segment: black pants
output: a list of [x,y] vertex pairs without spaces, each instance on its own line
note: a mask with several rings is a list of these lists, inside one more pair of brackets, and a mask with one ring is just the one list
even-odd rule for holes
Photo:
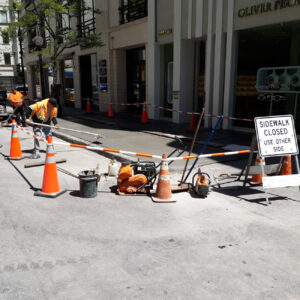
[[[14,114],[16,117],[16,122],[20,125],[22,121],[22,125],[25,126],[25,119],[26,121],[25,112],[23,105],[21,106],[13,107],[14,109]],[[21,122],[20,120],[21,118]]]

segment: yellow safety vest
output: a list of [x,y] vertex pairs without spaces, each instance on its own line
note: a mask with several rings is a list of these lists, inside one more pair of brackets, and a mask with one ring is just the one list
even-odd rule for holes
[[[31,115],[31,118],[34,114],[36,115],[38,119],[43,121],[46,118],[47,114],[47,106],[49,98],[44,100],[40,101],[30,106],[30,107],[33,111]],[[51,106],[50,119],[51,120],[57,116],[57,109],[56,107],[52,108]]]

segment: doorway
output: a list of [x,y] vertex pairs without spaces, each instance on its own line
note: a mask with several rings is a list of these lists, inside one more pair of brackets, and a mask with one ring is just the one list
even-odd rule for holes
[[86,109],[87,104],[87,100],[86,99],[88,98],[92,100],[90,104],[91,104],[92,109],[98,110],[99,95],[98,90],[97,71],[97,67],[96,54],[90,54],[92,55],[88,55],[80,56],[80,68],[81,86],[80,84],[81,90],[81,105],[82,109]]
[[[146,72],[145,65],[145,47],[141,48],[131,49],[126,51],[126,64],[127,86],[127,103],[134,103],[138,102],[141,103],[145,101],[145,92],[146,80],[145,76]],[[140,107],[134,106],[128,106],[127,110],[129,113],[133,113],[137,114],[140,113]]]

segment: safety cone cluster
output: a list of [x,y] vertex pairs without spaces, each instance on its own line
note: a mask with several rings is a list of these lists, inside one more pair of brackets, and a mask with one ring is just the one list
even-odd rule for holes
[[153,197],[153,201],[156,202],[161,203],[176,202],[176,200],[172,197],[170,181],[169,174],[168,165],[167,161],[163,160],[167,158],[165,154],[161,157],[163,158],[160,170],[157,186],[155,197]]
[[[263,176],[267,176],[267,174],[262,175],[261,171],[260,173],[257,174],[253,174],[251,181],[252,182],[259,184],[263,183],[262,182],[262,178]],[[256,166],[260,166],[261,160],[258,154],[257,155],[255,163]],[[265,166],[265,160],[263,157],[262,160],[263,166]]]
[[289,155],[290,156],[285,156],[283,161],[282,172],[281,170],[281,175],[292,175],[292,171],[291,156]]
[[142,116],[141,123],[147,123],[149,122],[148,119],[147,111],[146,106],[146,101],[144,101],[143,106]]
[[56,197],[65,192],[65,190],[60,190],[56,166],[55,155],[53,146],[52,141],[52,136],[48,136],[47,150],[45,164],[44,171],[42,188],[41,191],[36,191],[33,195],[40,196],[48,197],[52,198]]
[[112,109],[112,105],[110,102],[108,110],[108,117],[113,118],[114,116],[113,107]]
[[22,152],[17,130],[16,121],[14,120],[12,120],[12,130],[11,141],[10,154],[9,159],[16,160],[18,160],[22,158]]
[[88,113],[92,113],[91,104],[90,105],[90,100],[88,97],[87,101],[86,112]]
[[191,118],[189,130],[191,132],[194,132],[196,128],[196,124],[194,123],[196,123],[195,116],[193,113]]

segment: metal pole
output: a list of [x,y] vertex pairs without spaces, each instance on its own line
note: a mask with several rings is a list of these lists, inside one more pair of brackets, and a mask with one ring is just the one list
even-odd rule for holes
[[[218,127],[223,119],[223,116],[220,116],[215,126],[211,132],[209,136],[201,150],[199,154],[199,156],[202,155],[208,144],[211,139],[215,133]],[[192,166],[184,180],[183,183],[185,183],[190,174],[193,169],[199,158],[197,158],[194,162]]]
[[40,77],[40,81],[41,97],[43,99],[45,99],[45,91],[44,74],[42,58],[42,54],[38,54],[39,62]]
[[[201,123],[204,113],[204,109],[203,107],[197,124],[197,125],[194,135],[193,139],[189,152],[189,156],[190,156],[193,150],[194,145]],[[182,176],[179,186],[180,185],[184,182],[183,181],[184,177],[188,163],[189,163],[189,160],[186,160],[186,162]]]
[[297,112],[297,105],[298,97],[298,93],[296,93],[295,103],[294,110],[294,120],[296,120]]
[[[264,177],[264,172],[263,159],[264,158],[260,157],[260,164],[262,173],[262,177]],[[268,206],[270,204],[268,196],[267,189],[263,189],[265,190],[265,192],[267,204]]]

